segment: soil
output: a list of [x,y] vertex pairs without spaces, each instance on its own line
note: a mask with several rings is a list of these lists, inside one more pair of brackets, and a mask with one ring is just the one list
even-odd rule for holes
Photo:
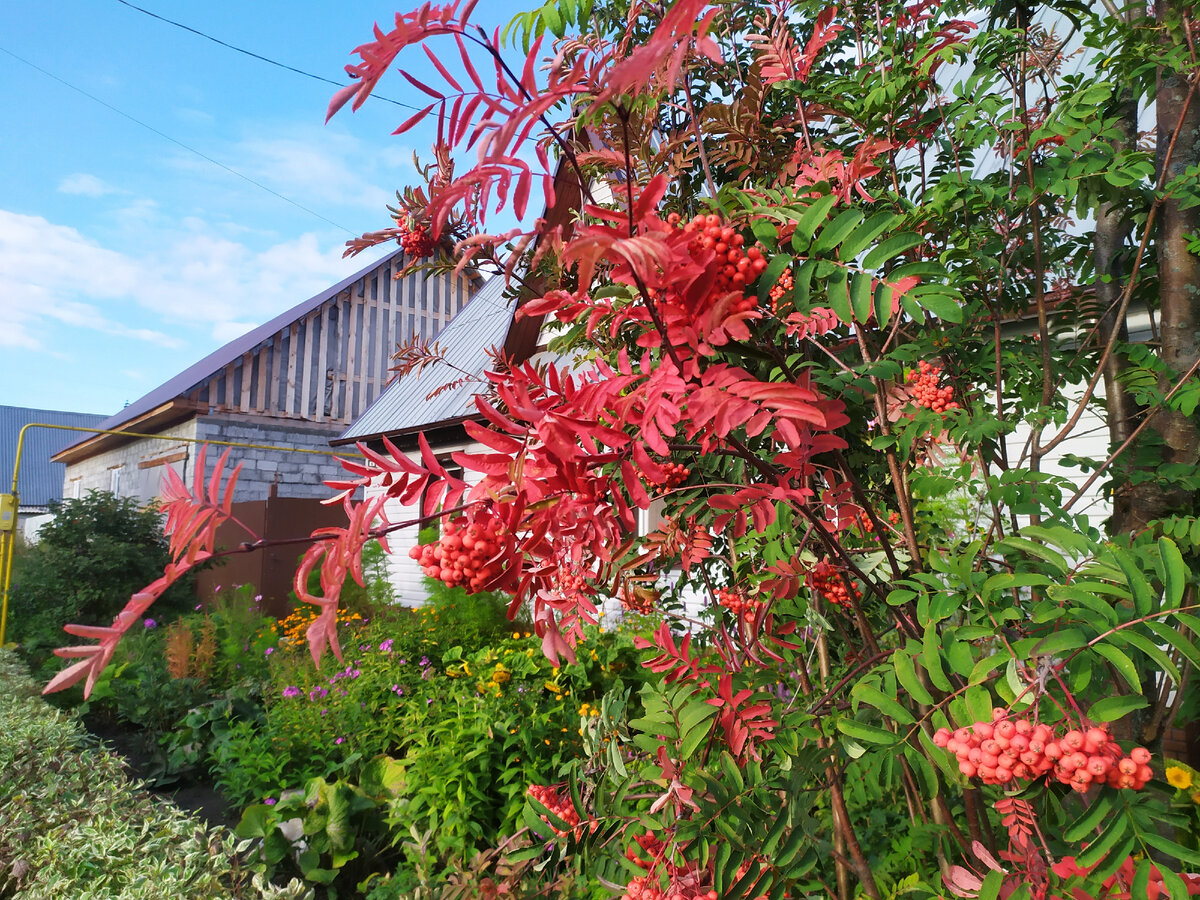
[[156,752],[156,748],[144,732],[127,730],[99,716],[85,716],[83,721],[88,730],[109,749],[122,758],[125,770],[131,779],[144,782],[147,791],[157,797],[195,815],[211,826],[222,826],[231,828],[237,824],[239,814],[212,785],[206,782],[183,778],[160,784],[159,780],[162,774],[162,761]]

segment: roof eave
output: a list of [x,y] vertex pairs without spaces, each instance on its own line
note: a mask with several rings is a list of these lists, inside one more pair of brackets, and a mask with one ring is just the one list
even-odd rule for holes
[[154,436],[154,432],[192,417],[202,410],[197,403],[180,398],[176,398],[142,414],[122,423],[120,429],[100,432],[72,445],[52,457],[50,461],[71,465],[116,448],[145,436]]

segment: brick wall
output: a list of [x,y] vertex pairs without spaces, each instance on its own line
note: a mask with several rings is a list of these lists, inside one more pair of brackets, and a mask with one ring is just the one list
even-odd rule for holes
[[[118,494],[147,502],[159,496],[165,470],[168,466],[191,483],[199,444],[169,439],[173,437],[244,443],[287,449],[232,448],[226,472],[239,462],[243,464],[234,498],[238,501],[266,500],[274,486],[279,497],[323,499],[331,494],[322,481],[345,474],[330,452],[329,442],[341,428],[275,420],[256,420],[230,415],[205,415],[163,430],[164,439],[139,439],[67,467],[64,482],[64,497],[81,496],[91,489],[110,490],[116,484]],[[211,473],[224,448],[208,447],[206,469]],[[296,452],[296,449],[319,450],[321,454]]]

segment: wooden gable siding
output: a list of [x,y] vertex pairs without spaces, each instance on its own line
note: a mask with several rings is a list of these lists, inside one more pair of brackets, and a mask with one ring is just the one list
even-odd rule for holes
[[420,271],[395,279],[404,259],[399,256],[384,263],[343,291],[213,374],[188,395],[190,399],[214,412],[232,412],[349,426],[379,395],[388,381],[391,356],[397,344],[417,336],[431,341],[467,301],[471,292],[471,278],[437,275],[426,279]]

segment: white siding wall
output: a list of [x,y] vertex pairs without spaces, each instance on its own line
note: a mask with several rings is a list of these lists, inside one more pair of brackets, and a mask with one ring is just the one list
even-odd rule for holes
[[[391,554],[387,561],[389,579],[401,604],[411,607],[420,606],[428,596],[423,583],[424,575],[416,562],[409,557],[409,550],[418,544],[419,528],[414,526],[397,530],[387,537]],[[418,518],[420,514],[418,504],[405,506],[391,499],[384,507],[389,521],[394,523]],[[486,448],[475,442],[438,445],[433,449],[439,457],[458,451],[485,452]],[[481,480],[477,474],[469,471],[465,473],[466,481],[473,484]],[[415,451],[407,454],[414,462],[420,463],[419,453]],[[382,489],[367,490],[367,497],[378,496]]]
[[[1063,464],[1063,458],[1070,455],[1103,461],[1107,457],[1109,444],[1109,431],[1101,410],[1091,405],[1084,413],[1069,437],[1043,457],[1040,468],[1044,472],[1068,479],[1075,486],[1064,493],[1063,501],[1066,502],[1077,488],[1082,485],[1090,473]],[[1111,514],[1111,502],[1102,493],[1101,486],[1106,479],[1102,475],[1071,508],[1071,514],[1086,513],[1092,525],[1103,530],[1104,522]],[[1028,466],[1028,458],[1023,462],[1019,462],[1026,449],[1032,429],[1024,423],[1020,423],[1014,433],[1008,436],[1007,448],[1010,465]],[[1066,389],[1068,416],[1073,412],[1084,389],[1084,384],[1075,384]],[[1042,443],[1048,442],[1058,433],[1059,427],[1052,425],[1042,430]],[[1097,398],[1103,399],[1103,381],[1098,383]]]

